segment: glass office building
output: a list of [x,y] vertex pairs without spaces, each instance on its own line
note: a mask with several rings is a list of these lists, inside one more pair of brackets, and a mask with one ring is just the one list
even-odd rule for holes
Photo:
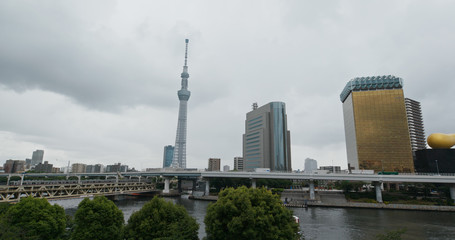
[[164,147],[163,162],[163,168],[171,167],[174,155],[174,146],[170,145],[168,145]]
[[243,148],[244,170],[249,171],[253,170],[256,168],[270,168],[271,171],[291,171],[290,137],[290,133],[287,129],[287,119],[285,103],[281,102],[272,102],[257,109],[257,105],[253,105],[253,110],[247,114],[245,125],[245,133],[243,136]]
[[388,75],[390,76],[383,76],[355,78],[348,82],[340,96],[343,105],[343,109],[347,155],[349,167],[356,170],[363,169],[368,170],[383,171],[414,172],[412,152],[403,89],[403,79]]

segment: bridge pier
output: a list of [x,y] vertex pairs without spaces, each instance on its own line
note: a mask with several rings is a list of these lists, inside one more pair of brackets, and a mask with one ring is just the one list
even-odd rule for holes
[[314,182],[311,180],[309,184],[310,200],[315,200],[315,191]]
[[20,185],[22,186],[23,184],[24,179],[25,175],[21,175]]
[[209,196],[210,192],[210,183],[208,179],[206,179],[205,192],[205,196]]
[[382,182],[373,182],[375,187],[376,197],[376,201],[379,203],[383,203],[382,197],[382,193],[381,186]]
[[166,177],[164,177],[164,182],[165,180],[163,193],[170,193],[169,187],[170,183],[170,179]]
[[454,200],[455,200],[455,184],[453,184],[449,186],[451,199]]
[[178,183],[177,186],[179,194],[180,193],[182,193],[182,181],[179,177],[178,179]]
[[78,181],[79,186],[82,182],[81,181],[81,176],[79,175],[78,176],[77,175]]
[[256,188],[256,179],[251,179],[251,185],[252,183],[251,187],[254,189]]
[[11,175],[9,174],[7,178],[7,186],[9,186],[10,179]]

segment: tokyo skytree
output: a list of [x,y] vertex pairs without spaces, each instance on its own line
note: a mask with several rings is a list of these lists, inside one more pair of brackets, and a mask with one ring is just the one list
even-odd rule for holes
[[186,145],[187,123],[187,103],[190,97],[191,92],[187,90],[188,86],[188,78],[189,78],[187,62],[187,56],[189,39],[185,39],[186,46],[185,47],[185,59],[183,68],[183,72],[181,74],[181,90],[178,91],[178,97],[180,101],[179,110],[176,138],[173,159],[171,167],[176,168],[186,168]]

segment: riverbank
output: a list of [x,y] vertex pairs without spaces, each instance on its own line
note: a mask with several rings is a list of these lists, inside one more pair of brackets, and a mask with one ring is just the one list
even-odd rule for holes
[[[281,199],[286,207],[302,208],[311,207],[353,208],[376,209],[402,210],[423,211],[450,212],[455,212],[455,206],[420,205],[410,204],[395,204],[391,203],[387,204],[383,203],[371,203],[353,202],[347,201],[343,193],[339,191],[330,192],[330,191],[319,192],[315,194],[315,200],[309,200],[309,193],[302,191],[293,190],[289,191],[282,191]],[[219,196],[190,196],[189,199],[195,200],[212,201],[217,201]]]

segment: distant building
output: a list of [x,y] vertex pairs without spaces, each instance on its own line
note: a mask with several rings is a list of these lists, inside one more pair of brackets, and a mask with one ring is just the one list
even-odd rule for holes
[[3,166],[5,174],[6,173],[21,173],[25,171],[25,161],[23,160],[13,160],[9,159],[11,160],[7,160]]
[[329,172],[330,173],[341,173],[341,167],[339,166],[322,166],[318,169],[321,170],[325,170]]
[[74,173],[85,173],[86,171],[86,166],[87,166],[86,164],[78,163],[74,163],[73,165],[72,163],[71,172]]
[[415,151],[423,149],[426,149],[426,141],[423,120],[421,106],[420,102],[407,98],[405,98],[405,102],[408,122],[409,131],[410,135],[412,151],[413,151],[415,156]]
[[221,159],[219,158],[209,158],[208,163],[208,171],[220,171],[220,167]]
[[103,168],[103,165],[99,164],[94,164],[96,165],[87,165],[86,168],[86,173],[101,173]]
[[38,172],[47,173],[52,173],[53,165],[54,164],[49,164],[48,161],[44,161],[44,163],[38,163],[35,167],[34,171],[40,173]]
[[229,165],[225,165],[224,167],[223,165],[223,171],[225,172],[229,172],[230,170],[230,166]]
[[234,170],[238,171],[242,171],[244,170],[243,157],[235,157],[234,160]]
[[455,173],[455,149],[422,149],[416,151],[415,171],[419,173],[426,173],[447,174],[451,174]]
[[174,146],[170,145],[168,145],[164,147],[163,162],[163,168],[166,168],[171,167],[173,159],[174,153]]
[[26,166],[25,167],[26,169],[30,169],[31,167],[31,165],[32,159],[26,158],[25,163],[26,161]]
[[309,158],[307,158],[305,159],[304,172],[311,172],[318,169],[317,165],[317,161],[313,159]]
[[343,104],[343,110],[345,131],[345,135],[348,165],[351,170],[364,170],[410,172],[414,172],[414,168],[410,136],[404,96],[403,91],[403,79],[388,75],[390,76],[361,77],[353,79],[348,82],[340,95],[340,99]]
[[287,119],[285,103],[281,102],[271,102],[258,108],[256,102],[253,106],[253,110],[247,113],[245,123],[245,133],[243,136],[243,148],[244,170],[251,171],[257,168],[268,168],[272,171],[292,171],[291,164],[291,153],[290,132],[287,127]]
[[31,167],[36,166],[38,164],[43,162],[44,151],[42,150],[38,150],[34,151],[32,156],[31,163]]
[[62,172],[60,168],[56,167],[53,167],[52,169],[52,173],[58,173]]
[[128,165],[121,165],[121,163],[116,163],[118,164],[111,165],[107,165],[106,168],[106,172],[127,172],[128,170]]

